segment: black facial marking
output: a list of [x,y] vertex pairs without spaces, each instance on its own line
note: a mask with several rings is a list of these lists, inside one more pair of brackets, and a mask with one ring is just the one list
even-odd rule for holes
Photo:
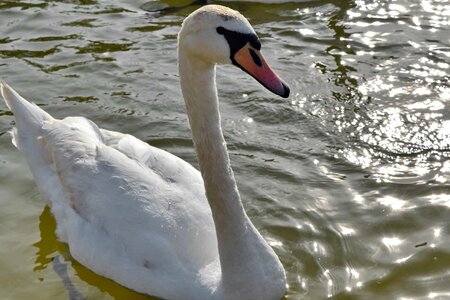
[[[257,50],[261,50],[261,44],[257,35],[252,33],[246,34],[229,30],[221,26],[216,28],[216,32],[224,36],[228,43],[230,48],[230,58],[234,65],[236,63],[234,60],[234,56],[236,53],[238,51],[248,43]],[[252,56],[253,58],[253,53]]]
[[261,50],[261,44],[258,37],[255,35],[250,35],[250,37],[251,37],[249,41],[252,46],[257,50]]
[[249,52],[254,62],[257,66],[262,67],[262,62],[260,58],[255,52],[253,49],[249,48]]

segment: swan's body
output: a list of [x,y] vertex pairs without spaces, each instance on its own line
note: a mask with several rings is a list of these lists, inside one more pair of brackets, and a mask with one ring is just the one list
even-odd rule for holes
[[220,6],[206,6],[195,12],[185,20],[179,36],[179,60],[180,78],[199,161],[201,173],[184,161],[162,150],[153,147],[129,135],[100,129],[89,120],[79,117],[72,117],[56,120],[34,104],[30,104],[7,85],[2,85],[3,97],[15,116],[17,127],[13,132],[13,141],[26,157],[42,197],[48,202],[57,221],[57,234],[60,240],[68,243],[72,256],[81,263],[96,272],[139,292],[170,299],[279,299],[285,292],[285,277],[283,268],[274,252],[257,231],[244,211],[234,179],[220,125],[215,82],[215,63],[233,63],[245,70],[274,92],[287,97],[289,90],[268,68],[262,57],[252,59],[259,67],[248,65],[248,53],[257,51],[259,41],[250,25],[239,13]]

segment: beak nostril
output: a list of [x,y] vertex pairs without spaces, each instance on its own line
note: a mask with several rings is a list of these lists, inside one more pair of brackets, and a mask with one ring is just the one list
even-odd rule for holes
[[253,60],[253,61],[257,66],[262,67],[262,62],[260,58],[252,48],[249,48],[249,52]]

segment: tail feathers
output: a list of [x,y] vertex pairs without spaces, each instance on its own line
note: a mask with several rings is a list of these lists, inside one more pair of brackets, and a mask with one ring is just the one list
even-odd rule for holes
[[14,90],[5,83],[1,83],[1,84],[1,93],[9,109],[11,109],[15,116],[17,129],[12,131],[13,141],[17,146],[19,141],[18,137],[32,136],[36,137],[40,135],[40,131],[45,121],[54,119],[47,113],[36,105],[27,101]]

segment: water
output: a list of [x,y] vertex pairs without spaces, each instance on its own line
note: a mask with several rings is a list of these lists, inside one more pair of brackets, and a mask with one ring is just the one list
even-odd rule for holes
[[[445,0],[380,0],[328,1],[324,0],[289,4],[220,3],[239,10],[249,18],[262,40],[264,54],[274,69],[290,84],[292,96],[286,100],[274,97],[245,74],[232,66],[218,67],[218,81],[224,130],[237,180],[247,212],[257,227],[279,255],[287,272],[289,284],[286,299],[447,299],[450,295],[450,83],[450,3]],[[0,5],[0,77],[55,116],[84,115],[105,128],[130,133],[197,165],[180,91],[176,66],[176,36],[183,18],[199,6],[181,7],[189,1],[146,2],[126,0],[111,2],[104,0],[29,1],[3,0]],[[55,258],[67,266],[67,275],[77,292],[87,299],[148,299],[94,273],[71,258],[66,245],[56,241],[54,219],[41,200],[23,157],[11,144],[7,131],[13,126],[13,118],[2,102],[0,106],[0,299],[68,299],[68,283],[58,275],[52,262]],[[163,12],[145,12],[143,8],[167,7]]]

